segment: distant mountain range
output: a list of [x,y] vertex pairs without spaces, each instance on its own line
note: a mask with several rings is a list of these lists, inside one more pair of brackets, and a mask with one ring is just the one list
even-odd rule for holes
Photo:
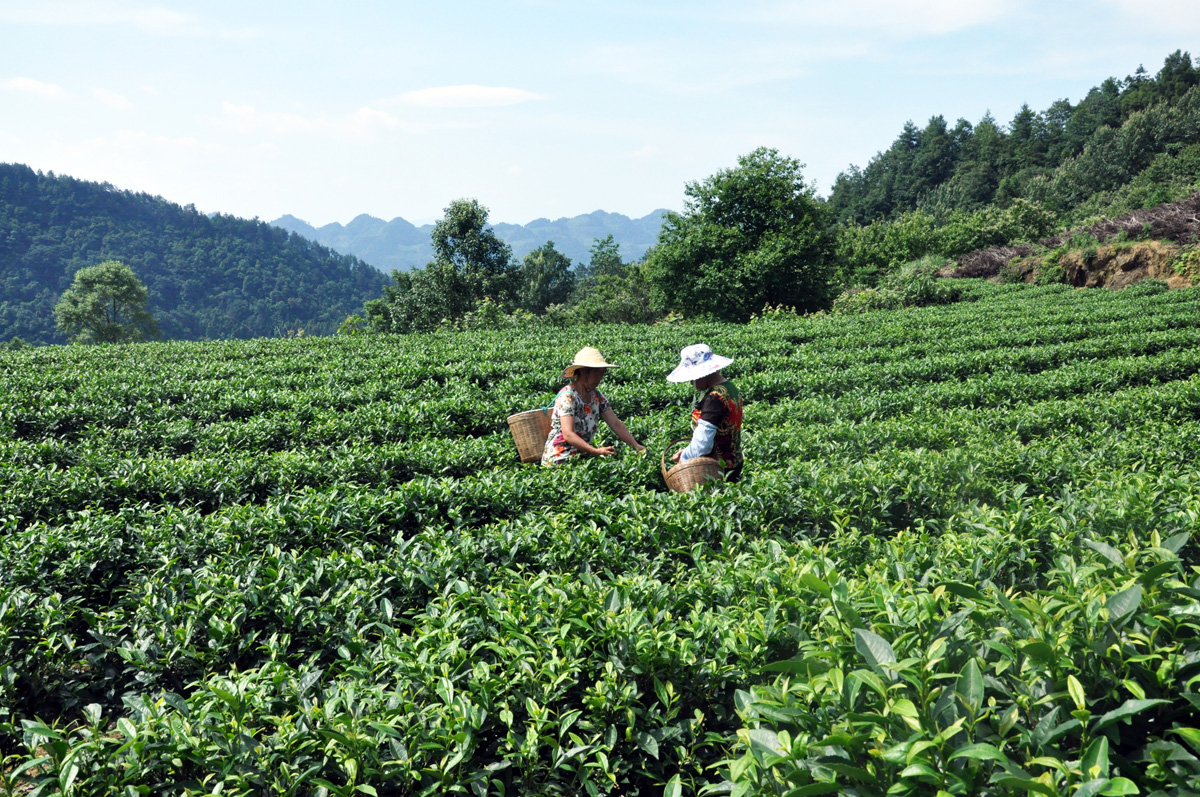
[[[588,262],[594,241],[611,234],[619,245],[622,258],[627,261],[640,259],[656,241],[666,210],[660,209],[638,219],[599,210],[588,214],[554,220],[539,218],[524,225],[501,223],[493,225],[496,234],[512,247],[514,256],[519,259],[549,241],[553,241],[556,249],[578,264]],[[351,255],[386,272],[424,266],[434,259],[430,238],[433,224],[418,226],[398,217],[388,222],[362,213],[345,226],[335,222],[318,228],[291,215],[285,215],[270,224],[319,243],[345,255]]]

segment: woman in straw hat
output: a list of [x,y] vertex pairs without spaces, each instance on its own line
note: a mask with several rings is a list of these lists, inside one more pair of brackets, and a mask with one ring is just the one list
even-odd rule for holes
[[617,367],[605,361],[598,349],[586,346],[576,354],[574,360],[563,372],[563,378],[571,380],[556,396],[551,417],[551,426],[540,464],[550,465],[563,463],[582,453],[592,456],[608,456],[616,453],[613,445],[596,447],[591,443],[600,420],[604,421],[620,439],[642,453],[646,448],[637,442],[611,408],[607,400],[597,389],[608,369]]
[[711,456],[717,459],[724,472],[726,481],[736,481],[741,475],[743,464],[741,437],[743,410],[742,398],[735,385],[721,374],[721,370],[732,363],[732,359],[714,354],[706,344],[692,344],[682,349],[679,364],[667,377],[668,381],[679,383],[690,381],[701,395],[692,412],[693,435],[689,445],[673,456],[678,463],[701,456]]

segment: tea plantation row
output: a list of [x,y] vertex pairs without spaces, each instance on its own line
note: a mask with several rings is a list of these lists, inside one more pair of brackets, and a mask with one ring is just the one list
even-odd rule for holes
[[[1184,795],[1200,788],[1200,586],[1194,537],[1200,528],[1200,291],[1094,291],[971,284],[962,304],[848,317],[771,318],[745,327],[700,324],[560,330],[39,349],[0,353],[0,794],[519,794]],[[562,368],[581,345],[596,345],[619,366],[601,386],[636,437],[657,452],[687,427],[691,388],[665,382],[682,346],[700,340],[736,360],[729,372],[746,396],[746,479],[681,495],[665,492],[656,456],[621,455],[550,470],[519,463],[504,418],[551,401]]]

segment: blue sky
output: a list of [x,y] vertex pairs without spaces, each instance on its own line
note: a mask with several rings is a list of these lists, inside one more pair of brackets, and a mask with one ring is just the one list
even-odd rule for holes
[[909,118],[921,126],[934,114],[976,122],[987,111],[1006,123],[1025,101],[1038,111],[1061,97],[1075,102],[1107,76],[1124,77],[1142,64],[1153,74],[1176,48],[1200,55],[1200,3],[1195,0],[928,0],[743,0],[739,2],[596,2],[547,0],[471,2],[168,2],[0,0],[0,160],[155,194],[202,209],[270,220],[288,212],[318,226],[360,215],[433,221],[453,198],[474,197],[491,210],[491,221],[521,223],[603,210],[638,217],[660,207],[682,209],[684,186],[729,166],[757,146],[770,146],[807,164],[805,174],[825,196],[838,173],[888,147]]

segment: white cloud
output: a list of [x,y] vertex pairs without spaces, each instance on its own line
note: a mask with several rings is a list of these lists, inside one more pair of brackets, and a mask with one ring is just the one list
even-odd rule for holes
[[376,136],[380,131],[405,127],[398,118],[384,111],[366,107],[344,116],[330,119],[317,117],[312,118],[295,114],[272,111],[260,111],[251,105],[225,102],[222,107],[223,118],[241,133],[262,132],[275,135],[308,134],[329,138],[362,140]]
[[144,164],[169,162],[175,164],[194,163],[197,158],[204,158],[219,154],[221,148],[189,136],[173,137],[160,135],[141,130],[121,130],[107,136],[84,139],[61,147],[60,153],[70,161],[80,165],[74,170],[81,174],[90,174],[97,163],[109,163],[136,162]]
[[351,126],[364,132],[381,127],[386,128],[397,128],[400,124],[399,119],[384,111],[363,107],[347,118]]
[[521,89],[505,87],[496,87],[468,84],[423,89],[407,92],[396,97],[393,101],[406,105],[440,108],[469,108],[509,106],[547,98],[543,95]]
[[131,103],[124,95],[101,88],[97,88],[93,90],[92,95],[96,100],[113,109],[122,110],[128,109],[132,107]]
[[4,90],[35,94],[46,97],[63,97],[67,95],[67,91],[60,86],[25,77],[17,77],[3,81],[0,85]]
[[6,8],[0,8],[0,21],[11,23],[62,26],[128,25],[148,33],[172,35],[184,32],[195,27],[197,21],[194,16],[165,7],[140,3],[117,2],[112,0],[101,2],[78,0],[43,0],[43,2],[14,4]]
[[647,144],[632,152],[632,156],[637,159],[646,159],[653,158],[661,154],[661,150],[658,146],[651,144]]
[[302,116],[280,112],[260,111],[251,105],[225,102],[221,105],[223,116],[240,132],[264,131],[276,134],[285,134],[312,130],[316,126],[314,122]]
[[1200,5],[1193,0],[1103,0],[1107,4],[1114,7],[1125,17],[1125,21],[1138,27],[1171,32],[1178,37],[1190,32],[1194,34],[1200,31]]
[[252,27],[217,27],[193,14],[150,3],[119,0],[40,0],[21,4],[0,5],[0,23],[64,27],[131,27],[147,34],[161,36],[212,36],[231,41],[259,40],[265,37],[264,29]]

